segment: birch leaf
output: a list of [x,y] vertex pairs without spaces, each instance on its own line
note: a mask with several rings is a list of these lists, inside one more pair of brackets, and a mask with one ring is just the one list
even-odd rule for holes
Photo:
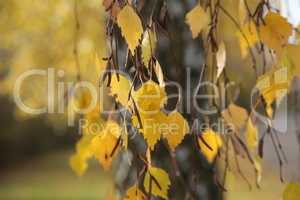
[[276,100],[279,103],[283,98],[287,94],[290,83],[291,77],[288,67],[279,67],[275,68],[274,68],[266,73],[260,77],[258,79],[256,86],[260,92],[265,101],[266,105],[266,110],[269,117],[272,117],[273,115],[272,103]]
[[[160,138],[162,134],[161,124],[164,120],[166,116],[161,112],[161,108],[165,105],[167,98],[166,94],[165,89],[161,87],[155,82],[150,80],[145,83],[143,83],[141,87],[136,91],[132,93],[133,98],[140,116],[141,124],[142,122],[142,127],[138,127],[140,131],[143,135],[150,149],[153,150],[155,145]],[[133,116],[132,120],[135,125],[140,124],[135,122],[139,121],[138,120],[137,116]]]
[[262,167],[261,162],[262,164],[262,160],[259,156],[255,155],[257,156],[254,156],[253,161],[254,161],[254,165],[256,176],[256,181],[257,185],[260,185],[260,183],[262,179]]
[[140,40],[143,33],[143,30],[142,23],[139,17],[134,10],[130,5],[126,5],[120,12],[117,17],[117,23],[120,28],[125,39],[128,45],[128,47],[132,54],[134,54],[135,47],[136,48],[139,44],[139,40]]
[[189,127],[187,122],[182,115],[179,112],[175,112],[175,111],[171,113],[166,117],[166,126],[167,126],[165,131],[163,131],[163,136],[166,138],[171,149],[172,150],[174,151],[177,146],[181,143],[184,138],[184,137],[189,131]]
[[[166,117],[165,114],[160,111],[155,112],[157,113],[147,114],[140,112],[140,116],[142,125],[142,128],[139,128],[139,130],[143,135],[144,139],[145,139],[150,150],[154,150],[154,147],[155,145],[160,139],[161,138],[163,129],[162,130],[162,125],[164,122]],[[137,116],[133,116],[133,124],[134,124],[138,125],[137,118]]]
[[186,22],[189,26],[192,33],[192,37],[195,38],[200,34],[200,32],[210,24],[210,17],[208,13],[206,13],[204,9],[199,4],[193,8],[186,16]]
[[163,107],[166,102],[167,98],[166,93],[164,88],[159,86],[156,82],[155,82],[151,80],[142,84],[142,85],[137,91],[133,91],[132,95],[139,111],[140,113],[148,115],[152,113],[156,113]]
[[254,47],[259,41],[259,37],[258,34],[257,29],[254,23],[252,21],[248,23],[243,25],[240,31],[237,32],[239,40],[241,55],[242,58],[244,58],[248,55],[249,51],[249,49]]
[[120,146],[118,143],[121,132],[120,128],[118,124],[112,121],[108,121],[105,128],[100,134],[95,136],[91,142],[91,146],[93,153],[105,170],[108,170],[110,167],[114,157],[116,156]]
[[71,168],[78,176],[82,176],[85,172],[88,167],[87,161],[88,160],[82,157],[78,154],[73,154],[75,155],[72,155],[69,161],[69,164]]
[[219,46],[219,48],[216,54],[217,68],[217,79],[218,79],[223,71],[224,68],[226,64],[226,50],[224,42],[222,42]]
[[144,193],[136,186],[131,186],[133,187],[130,187],[127,191],[125,196],[123,200],[146,200],[146,197]]
[[259,138],[258,137],[258,131],[256,127],[254,126],[252,121],[251,118],[249,118],[247,123],[246,132],[246,143],[249,149],[254,149],[258,146],[258,142]]
[[131,82],[123,75],[122,74],[118,74],[118,76],[114,72],[111,77],[111,81],[110,85],[111,89],[110,95],[112,95],[116,97],[117,102],[118,102],[124,106],[127,107],[128,103],[128,97],[131,86]]
[[277,51],[277,52],[281,51],[282,47],[286,45],[288,42],[288,40],[292,33],[293,28],[291,24],[283,17],[280,14],[272,12],[269,12],[265,18],[264,19],[265,24],[260,26],[259,30],[260,32],[261,39],[268,47]]
[[151,189],[151,193],[152,195],[158,196],[165,199],[168,199],[168,190],[171,184],[169,177],[169,175],[162,169],[153,167],[149,167],[144,179],[144,187],[146,192],[149,193]]
[[227,109],[222,112],[222,115],[226,122],[231,125],[235,125],[234,126],[237,132],[238,131],[242,129],[246,123],[248,118],[248,114],[246,110],[243,108],[236,105],[232,103],[232,104],[229,105]]
[[157,40],[155,32],[149,29],[146,29],[145,33],[144,31],[144,36],[142,42],[142,59],[145,66],[148,67],[148,65],[149,61],[154,54],[155,53],[156,45]]
[[203,154],[210,163],[212,163],[217,155],[220,147],[222,146],[222,141],[219,135],[216,133],[211,129],[207,129],[206,131],[201,134],[201,139],[199,136],[198,141],[198,143],[200,147],[200,149]]
[[158,80],[159,84],[160,87],[164,88],[165,86],[164,76],[162,71],[161,66],[158,61],[156,61],[154,69],[156,76]]
[[84,174],[88,167],[88,159],[89,159],[93,156],[91,148],[91,145],[90,145],[93,138],[93,136],[91,135],[83,135],[77,143],[76,146],[76,153],[72,155],[69,161],[69,164],[71,168],[78,176],[82,176]]

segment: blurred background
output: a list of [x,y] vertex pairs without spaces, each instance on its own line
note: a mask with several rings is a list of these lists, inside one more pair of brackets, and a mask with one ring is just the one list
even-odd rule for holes
[[[77,177],[69,167],[69,157],[74,151],[74,146],[79,137],[77,126],[71,127],[67,126],[67,114],[36,115],[29,115],[19,110],[14,103],[13,94],[14,85],[17,77],[25,71],[31,69],[46,69],[50,67],[55,69],[64,71],[64,77],[58,77],[56,81],[67,82],[77,80],[79,66],[81,79],[90,81],[97,86],[101,72],[105,67],[105,62],[95,62],[95,57],[102,58],[106,56],[106,48],[105,13],[101,0],[84,0],[75,2],[71,0],[0,0],[0,142],[0,199],[104,199],[112,191],[113,185],[112,173],[103,172],[97,163],[92,163],[87,173],[82,177]],[[262,188],[257,190],[254,185],[251,191],[244,180],[237,174],[229,174],[225,198],[230,200],[241,199],[245,200],[257,198],[279,199],[285,184],[279,181],[279,166],[270,141],[266,141]],[[291,116],[288,134],[282,136],[282,143],[288,156],[289,164],[284,168],[286,180],[299,181],[299,146],[297,138],[295,123]],[[36,109],[47,105],[45,90],[47,83],[45,77],[28,79],[21,87],[21,96],[26,104]],[[273,1],[274,3],[295,26],[300,22],[300,0]],[[179,52],[186,56],[180,63],[196,69],[201,63],[201,52],[191,39]],[[187,1],[175,0],[168,3],[172,19],[182,21],[183,31],[188,32],[188,28],[184,24],[183,16],[187,12],[182,9],[182,5],[188,10],[194,6],[196,1]],[[229,50],[229,61],[230,69],[236,70],[241,64],[240,55]],[[243,75],[230,74],[231,78],[239,82],[250,77],[244,76],[252,69],[240,69]],[[164,49],[160,54],[163,70],[172,73],[169,61],[163,61],[165,54]],[[250,179],[255,178],[253,172],[247,168],[247,161],[241,165]],[[225,41],[237,47],[237,43],[229,37]],[[250,87],[254,80],[249,80],[244,88]],[[228,0],[228,6],[233,5],[235,0]],[[78,63],[75,58],[74,49],[77,49]],[[164,42],[160,43],[162,50]],[[175,41],[175,45],[181,45]],[[226,31],[232,29],[227,27]]]

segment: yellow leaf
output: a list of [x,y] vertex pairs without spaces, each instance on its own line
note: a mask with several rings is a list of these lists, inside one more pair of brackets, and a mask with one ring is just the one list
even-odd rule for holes
[[239,41],[241,53],[242,58],[244,58],[248,55],[249,49],[249,48],[253,48],[259,41],[259,39],[257,31],[255,24],[252,21],[248,23],[243,25],[241,29],[241,33],[240,31],[237,33],[239,38]]
[[161,87],[156,83],[150,80],[143,84],[142,85],[137,91],[133,91],[133,97],[136,103],[138,109],[140,113],[145,114],[157,113],[164,105],[165,104],[167,99],[165,89]]
[[128,100],[129,92],[131,87],[131,83],[124,75],[120,74],[118,74],[118,75],[114,73],[111,77],[111,81],[110,85],[111,89],[111,93],[110,94],[116,97],[116,100],[125,107],[129,106],[128,105]]
[[264,99],[266,104],[266,110],[269,117],[272,117],[273,115],[272,103],[276,100],[279,103],[283,98],[287,94],[291,79],[291,75],[288,67],[280,67],[278,68],[274,68],[260,77],[258,79],[256,86],[260,92],[260,93]]
[[154,71],[158,80],[159,84],[160,87],[164,88],[165,86],[164,78],[162,70],[160,65],[158,61],[157,60],[154,67]]
[[249,149],[255,149],[257,147],[258,143],[258,132],[257,128],[253,125],[251,118],[249,118],[247,123],[246,132],[246,143]]
[[300,184],[298,183],[288,183],[284,190],[283,195],[283,200],[299,200],[300,194]]
[[150,150],[153,150],[156,143],[160,140],[162,133],[164,125],[165,118],[166,118],[165,114],[160,111],[153,114],[146,114],[140,113],[141,123],[142,123],[142,127],[139,127],[137,116],[133,116],[133,124],[137,127],[138,127],[143,136],[147,143]]
[[225,44],[223,41],[219,46],[219,48],[216,55],[217,67],[217,80],[221,74],[222,73],[226,63],[226,51]]
[[132,53],[133,55],[135,49],[139,44],[139,40],[140,40],[143,33],[143,29],[141,21],[139,17],[134,10],[130,5],[126,5],[120,12],[117,17],[117,23],[120,28],[121,28],[122,34],[124,37],[128,45],[128,47]]
[[[103,126],[104,124],[104,120],[101,118],[100,113],[100,107],[98,104],[96,107],[89,112],[84,116],[85,124],[82,125],[82,131],[84,135],[93,135],[97,134],[102,131]],[[93,129],[93,127],[97,127],[99,129]]]
[[283,46],[285,46],[288,42],[288,40],[292,33],[293,28],[291,24],[289,24],[287,20],[279,14],[270,11],[264,19],[265,24],[264,24],[259,27],[260,35],[262,42],[266,44],[269,48],[276,50],[278,52],[280,52]]
[[138,90],[133,92],[132,95],[137,107],[138,113],[141,119],[142,127],[139,126],[137,115],[133,116],[132,120],[134,125],[139,128],[147,142],[149,148],[152,150],[154,149],[154,146],[161,137],[161,129],[162,123],[165,118],[165,114],[161,112],[161,108],[163,107],[166,102],[166,94],[164,88],[159,86],[158,84],[150,80],[143,84]]
[[98,160],[105,170],[108,170],[110,167],[114,157],[117,155],[120,146],[119,142],[120,138],[121,130],[118,124],[112,121],[108,121],[106,124],[105,129],[99,134],[95,136],[94,137],[91,143],[91,147],[94,155]]
[[152,195],[158,196],[165,199],[168,199],[168,190],[171,183],[168,174],[162,169],[153,167],[149,167],[144,179],[144,187],[146,192],[149,193],[151,189],[151,193]]
[[144,193],[136,186],[131,186],[133,187],[130,187],[127,191],[125,196],[123,200],[146,200],[146,197]]
[[217,155],[220,147],[222,146],[222,141],[220,136],[211,129],[207,129],[206,131],[201,134],[201,139],[199,136],[198,141],[200,148],[200,149],[203,154],[207,159],[210,163],[212,163]]
[[88,108],[91,103],[92,99],[92,96],[91,91],[86,88],[81,88],[77,90],[76,90],[73,97],[73,105],[74,105],[76,110],[83,110]]
[[157,40],[155,32],[149,29],[146,29],[145,33],[144,31],[144,36],[142,42],[142,47],[141,45],[142,51],[142,59],[144,63],[145,66],[148,67],[149,60],[150,60],[152,56],[154,56],[155,51],[156,47],[156,44]]
[[81,155],[75,154],[73,155],[72,155],[70,159],[69,164],[72,169],[78,176],[82,176],[85,172],[88,166],[87,161],[81,157],[79,156]]
[[256,176],[256,181],[257,185],[259,185],[261,181],[262,177],[262,165],[261,167],[262,160],[259,156],[255,155],[257,156],[254,156],[253,161],[254,161],[254,165]]
[[240,131],[244,126],[245,125],[248,118],[248,114],[246,110],[243,108],[236,105],[232,103],[228,106],[228,108],[222,112],[222,115],[225,120],[230,126],[233,125],[235,129],[235,131]]
[[195,38],[199,35],[200,32],[210,24],[210,17],[208,13],[206,13],[204,9],[199,4],[193,8],[186,16],[186,22],[189,26],[192,33],[192,37]]
[[165,127],[161,127],[165,130],[162,130],[162,133],[165,138],[166,138],[171,149],[172,150],[174,151],[177,146],[181,143],[184,138],[184,137],[189,131],[189,127],[187,122],[182,115],[178,112],[176,112],[174,111],[167,116],[166,119],[165,124],[164,122]]
[[85,172],[88,167],[88,165],[87,161],[92,155],[90,144],[93,137],[94,136],[88,135],[83,135],[76,145],[76,153],[72,155],[69,161],[69,164],[72,169],[78,176],[82,176]]
[[80,154],[80,157],[84,158],[88,158],[92,156],[92,153],[90,148],[90,144],[92,140],[93,136],[94,135],[83,135],[77,143],[76,146],[76,151],[79,156]]

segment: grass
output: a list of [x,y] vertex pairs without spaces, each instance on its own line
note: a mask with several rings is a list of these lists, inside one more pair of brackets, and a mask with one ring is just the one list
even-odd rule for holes
[[[46,199],[53,199],[57,200],[64,199],[91,199],[104,200],[107,195],[111,191],[112,185],[111,175],[107,172],[103,172],[97,163],[93,163],[83,177],[78,177],[73,173],[68,164],[68,160],[71,152],[63,152],[52,153],[17,165],[12,168],[1,171],[0,176],[0,199],[10,200],[11,199],[35,199],[39,200]],[[265,199],[280,200],[285,185],[279,181],[278,166],[264,163],[263,178],[261,185],[261,189],[256,188],[254,182],[254,174],[252,169],[247,169],[247,164],[240,162],[244,173],[252,184],[252,189],[250,190],[245,181],[236,173],[228,173],[226,188],[229,191],[225,193],[226,200],[242,200]],[[291,167],[296,166],[292,164]]]
[[1,171],[0,178],[0,198],[3,199],[49,199],[96,199],[100,200],[104,199],[111,187],[111,182],[110,175],[103,172],[99,166],[94,163],[83,177],[77,177],[68,166],[68,159],[72,152],[56,152],[42,157],[44,158],[38,158],[18,165],[12,168]]

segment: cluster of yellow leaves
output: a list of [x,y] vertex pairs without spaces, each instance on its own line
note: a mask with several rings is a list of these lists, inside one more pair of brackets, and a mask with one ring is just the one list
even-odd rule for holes
[[185,135],[189,130],[188,124],[179,112],[173,111],[167,115],[161,111],[166,102],[166,95],[165,90],[156,83],[150,80],[142,85],[138,90],[133,92],[133,98],[135,102],[139,112],[139,116],[142,124],[139,124],[138,117],[137,115],[133,116],[133,123],[137,128],[138,126],[141,133],[142,133],[150,149],[153,150],[155,145],[159,140],[162,136],[166,138],[171,149],[175,150],[176,146],[181,143]]
[[[189,130],[188,124],[182,115],[176,111],[166,114],[162,110],[167,100],[162,71],[158,62],[156,61],[154,68],[159,84],[151,80],[142,84],[140,88],[132,92],[133,97],[129,98],[131,83],[125,76],[113,74],[111,78],[111,95],[116,97],[116,101],[128,109],[135,105],[138,112],[132,116],[132,124],[139,129],[146,141],[149,149],[153,150],[155,145],[162,137],[166,139],[172,151],[180,144]],[[288,40],[292,33],[292,27],[285,18],[274,12],[269,12],[264,18],[264,23],[258,26],[252,21],[248,21],[244,1],[240,0],[239,11],[241,29],[238,34],[242,57],[246,57],[250,48],[254,47],[260,41],[289,61],[289,67],[282,67],[274,69],[260,77],[257,83],[258,88],[266,102],[269,116],[273,115],[272,103],[283,98],[286,93],[278,93],[278,89],[287,90],[292,76],[290,70],[299,67],[298,55],[299,51],[299,45],[289,45]],[[84,135],[76,146],[76,153],[70,160],[72,168],[80,175],[87,169],[87,160],[94,155],[105,169],[109,168],[113,158],[118,152],[118,142],[123,132],[116,122],[108,121],[103,129],[94,135],[87,134],[88,130],[84,130]],[[157,40],[155,30],[148,28],[144,31],[141,20],[131,5],[126,5],[122,8],[111,0],[103,1],[105,8],[111,7],[111,14],[116,20],[128,45],[128,48],[133,54],[137,46],[141,44],[143,64],[147,67],[155,52]],[[260,182],[262,169],[260,164],[261,160],[254,152],[258,145],[258,130],[245,109],[231,103],[228,108],[221,113],[227,124],[233,125],[237,134],[245,127],[245,137],[246,143],[253,156],[254,166],[257,173],[257,182]],[[169,176],[164,170],[153,167],[149,164],[144,181],[145,192],[167,199],[167,195],[170,184]],[[200,150],[211,164],[214,160],[223,144],[221,136],[211,129],[206,129],[198,139]],[[192,33],[194,39],[209,26],[211,20],[209,15],[198,3],[186,16],[186,22],[189,26]],[[226,64],[226,50],[224,42],[220,42],[216,53],[217,79],[219,78]],[[127,190],[124,200],[136,199],[147,199],[137,186],[133,186]],[[85,116],[91,120],[100,119],[98,111]],[[85,105],[88,99],[81,99],[79,105]]]
[[[166,92],[164,88],[163,75],[161,71],[160,66],[158,66],[158,69],[161,79],[159,77],[159,84],[151,80],[148,81],[142,84],[140,88],[132,91],[132,97],[129,102],[128,97],[130,90],[131,86],[131,82],[124,76],[119,74],[118,78],[116,74],[112,74],[111,79],[111,95],[115,96],[117,101],[127,108],[135,106],[139,112],[132,116],[132,121],[134,126],[138,128],[143,135],[150,149],[153,150],[155,145],[160,139],[162,137],[166,138],[171,150],[175,150],[176,146],[180,144],[184,137],[189,131],[189,127],[187,122],[182,115],[178,112],[174,111],[168,114],[164,113],[162,110],[167,100]],[[155,65],[160,65],[157,61]],[[140,123],[139,120],[139,116],[140,118]]]
[[[253,123],[252,118],[251,120],[251,116],[252,115],[248,116],[248,112],[243,108],[232,103],[232,104],[229,105],[227,109],[222,112],[222,115],[228,125],[230,125],[234,127],[235,134],[239,134],[239,132],[245,128],[245,141],[248,148],[250,154],[253,160],[253,163],[256,175],[256,180],[257,184],[259,184],[261,180],[262,176],[262,172],[261,159],[257,154],[256,148],[257,149],[258,148],[259,136],[258,130],[257,128]],[[208,160],[212,162],[216,156],[217,152],[214,148],[213,150],[215,151],[208,151],[212,149],[206,148],[207,152],[203,155],[210,154],[206,157],[210,158]],[[206,144],[210,145],[210,142]],[[217,141],[219,140],[218,138]]]
[[186,22],[189,26],[191,30],[192,34],[192,37],[195,38],[199,35],[201,31],[205,29],[210,23],[210,16],[199,4],[193,8],[186,16]]
[[[157,76],[159,84],[151,80],[148,81],[142,84],[138,90],[133,90],[130,99],[129,95],[132,83],[124,75],[118,74],[112,74],[110,85],[110,94],[116,97],[116,101],[123,105],[124,107],[132,109],[135,105],[138,112],[132,118],[134,126],[138,128],[143,135],[150,149],[153,150],[155,145],[160,139],[162,137],[166,138],[171,149],[171,150],[175,150],[176,146],[180,144],[184,137],[189,131],[189,127],[187,122],[179,112],[174,111],[168,114],[161,111],[167,100],[167,98],[164,86],[163,73],[157,60],[153,69]],[[155,48],[156,38],[151,30],[147,30],[144,37],[145,41],[143,46],[145,54],[144,61],[148,62],[152,55],[153,47]]]
[[223,143],[221,138],[218,133],[215,132],[211,129],[206,129],[208,130],[204,131],[198,139],[198,143],[201,151],[208,161],[211,163],[213,162],[218,153],[220,148],[221,148]]
[[[264,18],[263,22],[260,26],[256,26],[253,21],[249,21],[246,23],[242,23],[242,29],[238,32],[238,36],[240,41],[240,46],[242,58],[245,58],[248,54],[249,48],[252,48],[260,41],[267,45],[271,49],[275,50],[278,55],[280,54],[282,50],[288,43],[289,38],[292,34],[293,28],[291,24],[283,17],[279,13],[269,12]],[[246,20],[241,20],[244,21]]]
[[119,126],[116,122],[109,120],[105,123],[100,117],[100,112],[98,108],[92,111],[85,116],[86,122],[83,130],[83,134],[81,138],[76,145],[76,152],[70,159],[70,165],[73,170],[79,175],[83,175],[86,170],[88,166],[87,162],[89,158],[95,157],[99,162],[105,170],[109,169],[111,165],[113,159],[117,154],[119,150],[119,145],[118,143],[120,139],[121,130]]
[[277,105],[285,97],[288,92],[291,82],[296,75],[297,77],[300,73],[300,64],[299,60],[300,44],[289,44],[289,39],[292,34],[293,30],[292,25],[288,23],[286,19],[276,13],[269,12],[265,18],[265,25],[260,26],[260,35],[262,42],[266,44],[270,48],[274,49],[276,52],[278,63],[270,70],[259,78],[256,85],[264,99],[266,104],[266,111],[269,117],[273,117],[273,111],[272,104],[276,101]]

